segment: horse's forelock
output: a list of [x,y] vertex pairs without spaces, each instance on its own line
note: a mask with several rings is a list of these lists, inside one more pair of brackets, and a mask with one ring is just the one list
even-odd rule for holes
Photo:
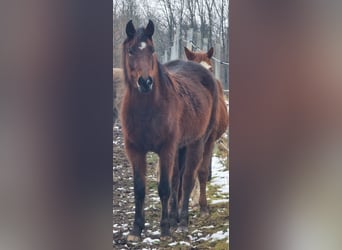
[[151,37],[147,37],[149,36],[145,33],[145,29],[143,28],[139,28],[138,30],[137,28],[135,35],[131,38],[127,37],[125,41],[124,42],[124,47],[129,43],[131,47],[135,46],[141,43],[142,42],[146,42],[151,41],[149,42],[153,43],[153,41]]

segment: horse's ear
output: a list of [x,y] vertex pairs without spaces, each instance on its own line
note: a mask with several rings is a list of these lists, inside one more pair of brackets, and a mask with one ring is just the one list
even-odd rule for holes
[[184,49],[186,56],[188,60],[193,60],[194,58],[194,53],[190,51],[187,47],[184,47]]
[[154,25],[152,21],[150,19],[147,26],[146,25],[145,34],[146,34],[148,38],[152,39],[152,35],[154,34]]
[[132,20],[131,20],[127,23],[126,28],[126,33],[128,38],[130,39],[134,37],[136,31]]
[[212,46],[207,53],[208,58],[210,59],[213,55],[214,50]]

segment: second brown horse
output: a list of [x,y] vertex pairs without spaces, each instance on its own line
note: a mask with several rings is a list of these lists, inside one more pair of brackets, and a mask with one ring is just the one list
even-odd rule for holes
[[[229,117],[222,85],[220,81],[216,79],[216,83],[218,92],[218,105],[216,111],[214,129],[212,130],[212,134],[210,135],[215,141],[219,139],[224,133],[228,127]],[[211,59],[214,51],[212,47],[206,52],[195,52],[191,51],[184,46],[185,53],[188,60],[196,62],[201,64],[205,68],[212,72],[213,70]],[[200,185],[200,198],[199,202],[201,207],[201,212],[205,214],[207,206],[208,205],[204,204],[206,201],[205,192],[205,186],[204,182],[207,180],[201,180],[199,177]],[[209,169],[209,180],[211,176],[211,171],[212,165],[211,167],[212,149],[208,160],[204,160],[202,164],[206,164],[208,161]],[[208,157],[206,154],[204,157]]]

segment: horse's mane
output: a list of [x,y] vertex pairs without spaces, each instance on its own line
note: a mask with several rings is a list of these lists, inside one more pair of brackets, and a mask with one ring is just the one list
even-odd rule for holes
[[171,72],[162,64],[157,59],[158,71],[158,75],[160,83],[160,84],[164,84],[165,86],[170,87],[176,88],[176,87],[173,81],[171,80],[172,76]]

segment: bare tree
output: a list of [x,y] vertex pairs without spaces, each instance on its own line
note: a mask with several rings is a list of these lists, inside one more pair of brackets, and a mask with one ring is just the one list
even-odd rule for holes
[[214,4],[215,12],[217,15],[219,23],[219,29],[220,35],[219,35],[223,45],[226,44],[226,36],[225,23],[228,22],[228,1],[226,0],[222,0],[219,2],[215,2]]
[[166,19],[168,30],[169,37],[169,41],[172,42],[174,38],[174,32],[176,23],[174,15],[174,9],[172,3],[174,1],[168,0],[164,0],[160,1],[163,6],[163,9],[164,15]]
[[[203,48],[203,38],[208,39],[208,46],[214,46],[219,43],[221,46],[221,53],[213,55],[220,59],[227,61],[228,55],[228,0],[135,0],[113,0],[113,59],[114,57],[113,67],[121,67],[121,49],[123,41],[126,37],[125,30],[126,23],[132,19],[135,24],[145,25],[148,19],[155,21],[155,32],[154,36],[155,48],[159,56],[163,56],[166,50],[169,58],[175,35],[177,26],[179,25],[180,40],[175,41],[178,45],[180,49],[186,44],[181,40],[190,28],[193,28],[195,42],[198,35],[199,37],[198,46],[205,50],[209,48]],[[225,65],[221,65],[222,81],[227,82],[226,72],[229,68]],[[179,49],[178,53],[179,58],[182,58],[183,50]]]
[[196,4],[196,0],[187,0],[186,4],[188,13],[189,13],[189,16],[190,28],[193,28],[195,30],[197,29],[197,25],[196,18],[195,19],[197,5]]
[[213,9],[215,0],[206,0],[204,1],[207,9],[208,23],[209,21],[208,30],[208,45],[209,47],[213,46],[212,35],[213,37]]
[[201,40],[201,44],[203,44],[203,37],[205,36],[206,32],[206,10],[204,6],[204,0],[195,0],[196,2],[198,13],[199,18],[200,16],[200,28]]
[[[178,0],[178,3],[176,9],[177,9],[178,17],[177,24],[180,26],[177,26],[181,29],[179,30],[180,34],[180,40],[176,41],[178,43],[178,47],[181,48],[182,42],[182,40],[181,39],[186,32],[185,28],[187,28],[184,24],[185,6],[185,0]],[[178,58],[181,58],[181,56],[183,53],[182,49],[181,51],[180,49],[178,52]]]

